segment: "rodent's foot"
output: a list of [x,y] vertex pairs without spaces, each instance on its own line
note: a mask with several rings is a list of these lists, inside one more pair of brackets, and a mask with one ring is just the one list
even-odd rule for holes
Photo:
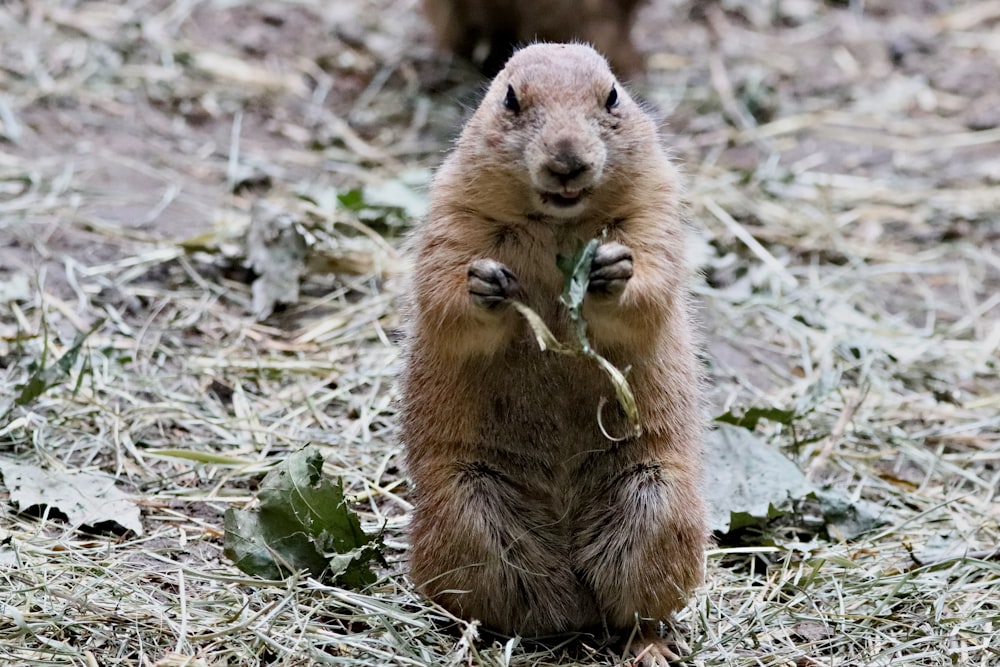
[[468,278],[468,287],[471,298],[477,306],[488,309],[495,308],[517,294],[519,288],[518,281],[510,269],[501,263],[491,259],[479,259],[470,263],[467,274]]
[[633,655],[634,659],[631,664],[635,667],[669,667],[671,662],[677,662],[682,659],[675,653],[670,643],[661,639],[654,640],[629,647],[630,651]]
[[615,297],[620,295],[624,290],[627,282],[633,275],[633,259],[631,249],[617,242],[610,242],[599,245],[593,259],[588,290],[592,293],[603,296]]

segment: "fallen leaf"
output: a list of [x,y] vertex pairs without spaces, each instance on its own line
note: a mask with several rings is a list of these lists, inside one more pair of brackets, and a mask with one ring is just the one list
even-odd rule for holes
[[272,313],[277,304],[295,304],[299,297],[299,280],[304,269],[307,246],[306,240],[293,215],[272,202],[261,200],[254,204],[246,239],[247,264],[259,275],[252,285],[253,315],[260,321]]
[[744,429],[728,425],[720,425],[710,435],[706,443],[705,477],[710,507],[710,526],[712,530],[724,533],[743,526],[734,524],[746,524],[746,517],[758,520],[765,520],[774,516],[774,508],[787,507],[789,500],[802,497],[813,491],[813,487],[794,463]]
[[835,491],[821,489],[809,482],[796,464],[743,428],[721,423],[705,440],[704,483],[709,507],[709,524],[712,531],[725,534],[750,526],[764,526],[770,520],[780,516],[805,530],[811,529],[817,520],[809,516],[810,512],[822,517],[820,522],[835,539],[852,539],[873,529],[882,522],[879,511],[869,503],[850,501]]
[[29,301],[32,292],[29,278],[26,272],[9,272],[0,270],[0,303],[6,303],[16,301]]
[[21,463],[0,457],[0,473],[13,501],[21,511],[38,506],[56,510],[65,516],[72,527],[97,527],[103,524],[113,523],[138,535],[143,534],[139,508],[128,495],[118,489],[111,478],[91,472],[47,470],[36,465]]
[[10,537],[0,542],[0,569],[11,568],[18,566],[19,561],[17,553],[11,545],[12,540]]
[[224,546],[226,556],[247,574],[273,579],[282,578],[304,569],[314,576],[325,575],[340,585],[357,589],[372,583],[377,579],[371,568],[371,560],[381,561],[381,539],[362,531],[359,519],[346,503],[341,482],[334,484],[322,474],[323,458],[315,448],[307,447],[290,455],[263,479],[258,497],[261,506],[255,510],[226,510]]
[[801,621],[792,625],[792,632],[795,638],[801,641],[813,643],[828,639],[834,636],[834,631],[826,624],[816,621]]
[[428,212],[428,199],[426,188],[421,189],[413,184],[412,179],[402,178],[396,179],[388,179],[377,184],[365,187],[363,193],[363,200],[365,205],[375,208],[394,209],[401,211],[405,217],[414,220],[422,219]]

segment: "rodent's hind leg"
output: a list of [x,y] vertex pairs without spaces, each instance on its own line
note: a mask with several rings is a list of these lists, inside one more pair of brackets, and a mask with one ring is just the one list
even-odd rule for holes
[[574,557],[575,567],[593,591],[606,623],[612,629],[624,630],[633,627],[637,618],[655,622],[666,619],[685,603],[687,595],[702,581],[704,569],[704,549],[706,542],[703,507],[697,484],[698,474],[678,463],[651,461],[610,468],[620,470],[616,475],[592,481],[594,487],[585,491],[587,499],[579,515]]
[[488,628],[507,634],[534,636],[553,634],[590,626],[600,622],[593,599],[572,569],[564,519],[555,512],[552,500],[543,488],[525,488],[489,462],[457,462],[434,471],[434,480],[422,479],[412,529],[413,541],[410,554],[412,580],[424,593],[458,616],[479,619]]

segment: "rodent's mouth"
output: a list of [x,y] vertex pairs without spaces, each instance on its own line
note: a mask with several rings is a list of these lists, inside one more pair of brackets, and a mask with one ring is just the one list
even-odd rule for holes
[[582,190],[573,190],[565,189],[559,192],[539,192],[540,196],[543,203],[552,206],[556,208],[565,209],[573,208],[582,201],[584,194]]

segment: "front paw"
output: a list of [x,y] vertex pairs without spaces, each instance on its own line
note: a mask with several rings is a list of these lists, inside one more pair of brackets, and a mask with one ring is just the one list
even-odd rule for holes
[[473,303],[482,308],[493,309],[516,295],[519,289],[518,282],[511,270],[501,263],[490,259],[478,259],[469,264],[467,275],[468,279],[468,290]]
[[633,276],[633,259],[631,250],[620,243],[611,242],[599,245],[594,256],[591,268],[588,290],[592,294],[609,297],[617,297],[623,292],[628,280]]

